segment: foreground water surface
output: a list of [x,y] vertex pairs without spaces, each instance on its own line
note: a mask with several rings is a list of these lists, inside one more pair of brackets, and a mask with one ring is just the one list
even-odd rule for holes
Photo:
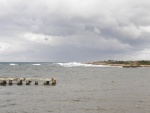
[[150,113],[150,68],[132,68],[110,67],[95,66],[73,65],[67,65],[55,63],[0,63],[0,76],[7,77],[41,77],[45,78],[50,77],[54,77],[58,80],[56,86],[44,86],[41,81],[38,86],[35,86],[33,82],[30,86],[23,85],[18,87],[15,83],[11,86],[8,85],[4,86],[0,86],[0,113],[50,113],[48,112],[55,113]]

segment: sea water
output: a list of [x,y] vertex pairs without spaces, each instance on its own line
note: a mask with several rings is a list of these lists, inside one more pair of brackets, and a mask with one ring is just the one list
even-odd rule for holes
[[7,85],[5,86],[0,86],[0,113],[150,113],[150,68],[142,68],[144,67],[136,68],[127,68],[108,66],[96,66],[92,65],[73,62],[69,63],[40,63],[36,62],[32,63],[19,63],[9,62],[5,63],[0,63],[0,77],[37,77],[46,78],[55,77],[57,81],[56,86],[44,85],[41,81],[38,86],[33,83],[30,85],[25,85],[24,82],[22,86],[18,86],[15,82],[12,86]]

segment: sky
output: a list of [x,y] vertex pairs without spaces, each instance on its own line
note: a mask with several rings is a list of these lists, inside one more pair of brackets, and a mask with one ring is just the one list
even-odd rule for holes
[[150,60],[150,0],[0,0],[0,62],[75,62],[84,62],[104,60]]

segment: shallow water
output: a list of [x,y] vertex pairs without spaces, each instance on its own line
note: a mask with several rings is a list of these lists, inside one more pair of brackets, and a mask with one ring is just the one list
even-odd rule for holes
[[[27,77],[56,77],[57,81],[56,86],[44,86],[41,81],[37,87],[33,83],[27,87],[25,84],[21,86],[17,86],[15,83],[11,86],[8,85],[4,86],[0,86],[0,113],[50,113],[48,112],[55,113],[150,113],[150,68],[131,68],[109,67],[63,67],[55,64],[49,63],[36,63],[17,63],[17,65],[9,65],[9,63],[1,63],[0,68],[0,76]],[[31,65],[36,64],[38,65]]]

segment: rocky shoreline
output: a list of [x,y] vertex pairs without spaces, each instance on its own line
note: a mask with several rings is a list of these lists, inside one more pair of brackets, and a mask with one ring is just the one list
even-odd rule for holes
[[114,66],[122,66],[124,68],[130,68],[145,67],[150,67],[150,61],[148,60],[134,61],[119,61],[109,60],[107,61],[103,61],[89,62],[85,64],[99,65],[103,65]]

